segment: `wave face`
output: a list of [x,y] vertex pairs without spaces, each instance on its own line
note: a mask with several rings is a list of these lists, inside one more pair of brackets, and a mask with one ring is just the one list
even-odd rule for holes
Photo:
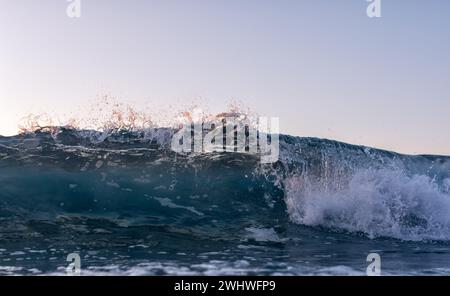
[[156,129],[147,133],[116,133],[107,136],[95,132],[60,129],[59,130],[0,139],[0,181],[2,189],[0,193],[0,230],[2,237],[39,235],[42,224],[55,233],[80,226],[95,232],[88,227],[89,221],[102,221],[114,227],[131,227],[146,226],[167,229],[174,232],[191,232],[213,238],[236,239],[238,233],[256,224],[272,226],[282,219],[287,221],[281,188],[265,175],[257,172],[259,157],[234,153],[190,155],[177,154],[168,148],[173,129]]
[[[178,154],[169,149],[174,129],[164,128],[107,133],[63,128],[48,128],[36,132],[0,138],[0,274],[60,274],[66,265],[65,256],[72,251],[82,253],[86,274],[208,274],[364,274],[366,254],[371,250],[383,250],[384,272],[395,274],[445,274],[448,268],[437,263],[448,262],[448,246],[450,239],[450,156],[410,156],[327,140],[280,135],[280,161],[262,165],[258,156],[244,153],[229,153]],[[429,261],[423,261],[423,254],[427,254]]]
[[430,240],[450,240],[450,156],[407,156],[386,151],[321,139],[280,135],[280,160],[273,164],[260,164],[257,156],[241,153],[212,153],[193,155],[175,154],[169,147],[174,130],[161,128],[138,132],[118,132],[110,134],[91,131],[60,128],[0,139],[0,229],[2,237],[39,235],[39,224],[50,223],[56,232],[90,219],[106,221],[117,227],[139,225],[162,227],[176,231],[194,231],[199,234],[222,239],[239,239],[239,234],[246,229],[251,235],[253,227],[269,229],[293,223],[333,230],[364,234],[371,238],[386,237],[415,241]]

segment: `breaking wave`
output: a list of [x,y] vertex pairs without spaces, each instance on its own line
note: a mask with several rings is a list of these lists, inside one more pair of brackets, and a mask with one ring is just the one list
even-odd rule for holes
[[170,150],[170,140],[176,129],[153,127],[131,130],[116,129],[106,132],[66,127],[40,128],[11,137],[0,137],[0,238],[55,235],[61,231],[84,229],[93,233],[133,225],[155,227],[176,233],[188,232],[195,236],[229,240],[250,239],[277,243],[284,226],[292,223],[321,228],[325,231],[342,231],[363,234],[371,238],[384,237],[415,241],[450,240],[450,156],[411,156],[328,140],[280,135],[280,160],[272,164],[261,164],[256,156],[244,153],[226,153],[178,154]]

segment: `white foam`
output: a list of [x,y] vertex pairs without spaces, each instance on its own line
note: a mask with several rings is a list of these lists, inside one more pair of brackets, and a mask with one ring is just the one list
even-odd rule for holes
[[450,192],[445,188],[449,183],[447,179],[441,187],[428,177],[423,175],[407,176],[402,170],[384,170],[359,170],[351,177],[347,186],[328,188],[303,176],[290,177],[285,181],[287,206],[290,217],[296,223],[313,226],[321,226],[353,232],[362,232],[372,238],[382,236],[414,241],[429,240],[450,240]]
[[256,241],[261,242],[280,242],[281,240],[273,228],[267,228],[247,227],[249,228],[245,228],[245,229],[248,233],[247,237]]

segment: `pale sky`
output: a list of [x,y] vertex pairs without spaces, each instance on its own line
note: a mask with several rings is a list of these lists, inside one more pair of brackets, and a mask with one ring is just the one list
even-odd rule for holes
[[322,137],[407,153],[450,154],[450,0],[382,0],[382,18],[368,18],[366,14],[367,1],[363,0],[271,0],[178,0],[82,0],[81,19],[72,19],[66,16],[67,0],[0,0],[0,135],[10,135],[16,132],[18,120],[30,113],[64,114],[88,105],[100,95],[109,94],[126,103],[157,108],[202,98],[215,110],[222,111],[232,99],[238,100],[259,114],[279,117],[281,132],[294,135]]

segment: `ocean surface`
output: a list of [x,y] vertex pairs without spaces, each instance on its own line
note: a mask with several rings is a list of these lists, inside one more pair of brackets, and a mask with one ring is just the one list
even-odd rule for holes
[[381,257],[381,273],[385,275],[435,275],[450,274],[450,156],[411,156],[328,140],[280,135],[280,160],[271,164],[261,164],[258,156],[245,153],[219,153],[179,154],[170,150],[170,140],[174,130],[161,128],[134,132],[101,133],[96,131],[54,128],[9,137],[0,137],[0,275],[19,275],[66,274],[68,254],[77,253],[81,259],[81,274],[92,275],[366,275],[368,253],[378,253]]

